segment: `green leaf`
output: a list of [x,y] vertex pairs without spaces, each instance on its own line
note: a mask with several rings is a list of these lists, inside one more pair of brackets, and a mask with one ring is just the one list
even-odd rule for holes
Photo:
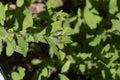
[[2,39],[0,39],[0,56],[2,51],[3,48],[2,43]]
[[52,28],[51,33],[61,30],[62,30],[62,21],[56,21],[51,24],[52,26]]
[[14,51],[16,47],[16,43],[15,43],[14,39],[10,40],[7,40],[7,44],[6,51],[6,55],[9,56],[13,55]]
[[13,80],[20,80],[19,75],[17,72],[12,72],[12,76],[11,74]]
[[113,30],[117,30],[120,31],[120,20],[111,19],[113,20],[111,20],[112,24],[112,28]]
[[18,0],[16,1],[17,7],[21,7],[24,3],[24,0]]
[[34,59],[30,62],[34,65],[37,65],[41,63],[42,61],[39,59]]
[[21,67],[18,67],[18,72],[12,72],[12,74],[11,75],[13,80],[23,80],[23,79],[25,75],[25,69]]
[[66,55],[63,51],[59,51],[60,60],[63,61],[64,60]]
[[108,52],[110,49],[110,44],[108,44],[102,49],[101,54],[103,54],[104,52]]
[[71,37],[69,36],[62,36],[62,42],[65,44],[72,43]]
[[103,79],[105,79],[106,75],[105,74],[105,70],[103,70],[101,71]]
[[91,58],[92,54],[90,53],[78,53],[76,57],[78,57],[79,59],[79,57],[83,59],[84,60],[88,58]]
[[79,69],[81,72],[85,72],[86,68],[86,65],[82,64],[79,65]]
[[71,64],[71,61],[66,61],[66,62],[62,67],[61,72],[64,73],[68,71]]
[[116,14],[116,16],[120,21],[120,12]]
[[86,7],[84,8],[88,9],[92,8],[92,3],[91,5],[90,0],[86,0]]
[[[110,69],[111,75],[112,73],[112,78],[115,80],[116,78],[116,74],[117,72],[115,68],[111,68],[113,69]],[[118,77],[120,75],[119,73]],[[120,70],[119,68],[118,70]],[[106,73],[106,75],[107,75],[107,74]]]
[[49,74],[47,68],[44,68],[40,74],[38,78],[38,80],[48,80],[45,78],[47,78]]
[[22,67],[18,67],[19,75],[20,79],[23,79],[25,75],[25,68]]
[[64,75],[64,74],[59,74],[59,76],[60,80],[71,80]]
[[114,14],[118,11],[117,0],[110,0],[109,5],[109,12],[112,14]]
[[120,78],[120,66],[117,70],[117,74]]
[[[95,15],[90,11],[86,9],[84,9],[84,17],[87,24],[90,28],[90,29],[94,29],[97,28],[97,24],[101,22],[100,21],[103,19],[100,17],[101,16]],[[92,19],[92,20],[91,21],[91,19]]]
[[69,60],[67,61],[70,61],[72,63],[76,63],[76,62],[72,55],[69,55],[65,57]]
[[56,8],[60,6],[59,2],[57,1],[59,0],[48,0],[46,4],[49,10],[49,8]]
[[39,42],[39,41],[43,43],[47,43],[47,41],[45,39],[44,35],[40,34],[42,33],[36,33],[38,34],[34,34],[34,40],[35,42]]
[[30,13],[26,14],[26,15],[23,22],[23,32],[26,32],[26,29],[33,26],[33,22],[32,15],[33,14]]
[[21,53],[25,58],[27,56],[28,46],[28,44],[22,37],[18,36],[17,38],[18,46],[16,46],[16,50],[14,51]]
[[74,33],[79,33],[80,32],[80,28],[82,24],[82,22],[81,18],[78,18],[76,24],[75,23]]
[[72,35],[74,33],[72,28],[70,27],[70,23],[66,21],[63,23],[63,35]]
[[50,46],[49,51],[50,56],[53,57],[53,55],[57,53],[58,50],[55,43],[53,42],[55,41],[51,41],[53,40],[48,37],[45,37],[45,38],[49,45]]
[[4,23],[5,17],[5,13],[3,4],[0,2],[0,24],[3,25]]
[[99,45],[102,38],[101,39],[101,35],[97,35],[89,44],[91,46],[95,46]]

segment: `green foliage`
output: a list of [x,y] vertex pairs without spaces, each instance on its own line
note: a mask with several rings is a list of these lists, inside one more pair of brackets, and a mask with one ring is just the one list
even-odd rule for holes
[[[17,60],[22,62],[21,63],[17,62],[18,72],[13,71],[9,77],[13,80],[22,80],[27,79],[27,74],[33,71],[30,77],[33,80],[46,80],[50,79],[61,80],[108,80],[120,80],[120,44],[120,11],[119,0],[80,0],[81,2],[78,0],[73,1],[71,0],[67,2],[74,4],[72,9],[66,12],[66,4],[61,5],[60,0],[47,0],[45,4],[46,4],[42,12],[39,13],[31,12],[28,7],[35,1],[33,0],[17,0],[15,6],[16,4],[16,10],[10,10],[9,7],[10,3],[4,4],[0,1],[0,55],[5,55],[10,58],[15,55],[23,56],[21,60]],[[16,63],[15,64],[13,60],[10,65],[14,67]],[[63,6],[63,10],[59,10],[59,6]],[[42,0],[38,0],[39,3],[42,3]],[[37,17],[33,17],[36,13]],[[23,65],[20,67],[22,63]]]
[[18,70],[18,72],[12,72],[12,74],[11,75],[13,80],[23,80],[23,79],[25,75],[25,69],[21,67],[19,67]]

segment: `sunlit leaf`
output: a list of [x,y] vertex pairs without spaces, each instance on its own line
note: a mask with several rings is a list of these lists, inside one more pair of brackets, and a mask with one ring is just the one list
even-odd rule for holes
[[110,49],[110,44],[107,44],[103,49],[101,52],[101,53],[108,52]]
[[32,27],[33,26],[33,22],[32,15],[33,14],[29,13],[25,16],[23,23],[23,32],[27,30],[26,29],[29,27]]
[[72,35],[74,33],[72,28],[70,27],[70,23],[66,21],[66,22],[63,23],[63,35]]
[[62,42],[65,44],[73,42],[72,41],[70,37],[71,36],[62,36]]
[[38,78],[38,80],[43,80],[47,78],[48,76],[48,72],[47,68],[44,68],[40,74]]
[[47,3],[46,3],[48,8],[56,8],[60,6],[59,2],[56,0],[48,0]]
[[25,75],[25,69],[21,67],[18,67],[18,72],[12,72],[12,74],[11,75],[13,80],[23,80],[23,79]]
[[120,20],[118,20],[112,19],[111,21],[113,25],[112,24],[112,29],[115,30],[116,30],[120,31]]
[[2,51],[3,48],[2,43],[2,39],[0,39],[0,56]]
[[18,0],[16,1],[17,7],[21,7],[24,3],[24,0]]
[[[94,14],[90,11],[86,9],[84,9],[84,17],[87,24],[90,28],[90,29],[94,29],[97,28],[97,24],[101,22],[100,21],[103,19],[99,16]],[[91,19],[92,19],[92,20],[91,21]]]
[[116,72],[119,77],[120,77],[120,67],[119,67]]
[[16,47],[16,44],[14,40],[7,40],[7,41],[6,54],[7,56],[11,56],[14,52]]
[[109,12],[112,14],[116,14],[114,13],[118,11],[117,0],[110,0],[109,5]]
[[0,2],[0,24],[3,25],[4,23],[5,17],[5,13],[3,4]]
[[71,80],[64,75],[64,74],[59,74],[59,76],[60,80]]
[[86,9],[88,9],[92,8],[92,3],[91,5],[90,0],[86,0]]
[[17,72],[12,72],[12,79],[15,80],[20,80],[19,75]]
[[63,51],[59,51],[60,59],[62,62],[64,60],[66,55]]
[[81,72],[85,72],[86,68],[86,65],[82,64],[79,65],[79,69]]
[[45,38],[48,43],[50,47],[49,48],[49,53],[52,58],[53,56],[53,55],[57,53],[58,50],[55,43],[53,42],[55,41],[51,41],[53,40],[48,37],[45,37]]
[[51,34],[53,32],[55,32],[61,30],[62,30],[62,21],[56,21],[51,24],[52,26]]
[[19,75],[20,79],[23,79],[25,75],[25,68],[22,67],[18,67]]
[[24,56],[25,58],[27,55],[28,47],[28,43],[21,37],[17,37],[18,46],[16,46],[16,52],[18,52]]
[[64,73],[68,71],[70,67],[71,63],[70,61],[66,61],[66,62],[62,67],[61,72]]
[[99,36],[97,36],[93,39],[94,40],[90,42],[89,45],[92,46],[98,46],[96,45],[100,44],[101,38],[101,36],[97,35]]
[[65,57],[69,60],[67,61],[70,61],[72,63],[76,63],[75,58],[74,60],[73,56],[69,55]]
[[41,63],[42,61],[39,59],[34,59],[30,62],[34,65],[37,65]]

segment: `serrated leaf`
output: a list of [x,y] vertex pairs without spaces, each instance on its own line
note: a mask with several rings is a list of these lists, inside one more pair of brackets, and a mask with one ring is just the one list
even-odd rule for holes
[[23,22],[23,32],[25,32],[27,28],[28,28],[33,26],[33,22],[32,15],[33,14],[30,13],[26,14],[26,15]]
[[66,62],[62,67],[61,72],[64,73],[68,71],[70,67],[71,63],[71,61],[66,61]]
[[18,0],[16,1],[17,7],[21,7],[24,3],[24,0]]
[[[86,9],[84,9],[84,17],[87,24],[90,28],[90,29],[94,29],[97,28],[97,24],[101,22],[100,21],[103,19],[100,17],[101,16],[95,15],[90,11]],[[92,19],[92,20],[91,21],[91,19]]]
[[27,56],[28,47],[28,43],[21,37],[17,37],[18,46],[16,46],[16,50],[15,51],[20,53],[21,54],[25,57]]
[[13,55],[16,45],[15,41],[13,40],[7,40],[7,44],[6,51],[6,55],[9,56]]
[[71,80],[64,75],[64,74],[59,74],[59,76],[60,80]]
[[112,14],[114,14],[118,11],[117,0],[110,0],[109,5],[109,12]]
[[5,13],[3,4],[0,2],[0,24],[3,25],[4,23],[5,17]]

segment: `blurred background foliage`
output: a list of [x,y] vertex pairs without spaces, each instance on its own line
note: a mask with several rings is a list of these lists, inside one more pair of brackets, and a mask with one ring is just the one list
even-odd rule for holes
[[120,44],[120,0],[0,0],[0,58],[0,65],[3,69],[8,79],[9,80],[120,80],[120,57],[119,53],[120,47],[119,42]]

